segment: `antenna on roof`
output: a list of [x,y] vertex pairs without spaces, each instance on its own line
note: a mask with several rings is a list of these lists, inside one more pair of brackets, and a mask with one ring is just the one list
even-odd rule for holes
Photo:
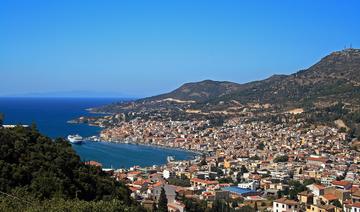
[[350,43],[350,49],[352,49],[352,43]]

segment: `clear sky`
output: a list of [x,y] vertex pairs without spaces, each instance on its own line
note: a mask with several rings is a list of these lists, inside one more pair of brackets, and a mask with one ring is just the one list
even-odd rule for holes
[[346,45],[360,48],[360,1],[306,0],[269,1],[191,0],[148,0],[144,1],[130,0],[111,1],[73,0],[46,1],[34,0],[0,0],[0,95],[78,91],[84,92],[95,91],[100,95],[122,95],[139,97],[157,94],[174,89],[186,82],[208,79],[233,81],[241,83],[265,78],[275,74],[285,74],[294,72],[308,67],[330,52],[342,49]]

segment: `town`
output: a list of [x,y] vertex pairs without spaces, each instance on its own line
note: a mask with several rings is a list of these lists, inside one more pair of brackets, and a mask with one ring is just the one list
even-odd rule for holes
[[[166,195],[168,211],[202,211],[208,208],[222,208],[217,211],[300,211],[318,212],[333,211],[342,211],[355,212],[360,210],[360,187],[359,166],[360,154],[350,143],[346,130],[332,126],[311,124],[295,114],[285,114],[279,121],[266,121],[237,117],[228,118],[219,126],[211,125],[209,120],[202,120],[180,121],[136,118],[129,121],[118,121],[114,124],[109,124],[100,134],[101,140],[112,142],[126,142],[170,148],[177,148],[200,153],[193,160],[185,161],[170,160],[166,165],[149,167],[132,167],[128,169],[114,170],[103,168],[119,181],[125,182],[131,191],[131,196],[152,212],[161,199],[162,190]],[[106,123],[118,116],[108,116],[99,120],[97,124]],[[101,166],[101,164],[90,160],[89,164]]]

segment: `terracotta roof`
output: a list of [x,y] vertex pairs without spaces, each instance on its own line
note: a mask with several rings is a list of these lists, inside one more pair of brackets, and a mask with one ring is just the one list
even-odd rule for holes
[[202,183],[207,184],[218,184],[218,181],[203,180],[203,179],[196,178],[192,178],[191,181],[194,182]]
[[314,195],[310,192],[308,191],[305,191],[298,193],[298,195],[305,196],[312,196]]
[[274,201],[275,202],[276,202],[288,205],[296,205],[299,203],[297,201],[291,200],[284,197],[285,198],[281,198]]
[[352,206],[355,207],[360,208],[360,202],[355,202],[357,203],[353,203]]
[[138,175],[142,173],[139,171],[132,171],[127,173],[129,175]]
[[360,190],[358,189],[359,190],[355,190],[352,194],[352,196],[359,197],[360,197]]
[[330,182],[334,185],[341,186],[350,186],[353,184],[351,182],[342,180],[343,181],[335,181],[337,180]]
[[146,183],[150,183],[149,182],[148,180],[140,179],[135,181],[134,180],[133,184],[138,185],[142,185]]
[[155,182],[157,183],[153,184],[153,188],[154,187],[162,186],[162,183],[160,182]]
[[315,187],[320,190],[325,189],[325,186],[320,184],[314,184]]
[[324,194],[323,197],[328,200],[330,201],[335,200],[339,199],[338,198],[336,195],[332,194]]
[[323,157],[310,157],[306,159],[312,161],[317,161],[325,163],[329,160],[328,159]]
[[133,187],[129,187],[129,189],[133,192],[139,190],[140,188]]
[[318,207],[322,209],[328,210],[336,208],[336,206],[332,205],[328,205],[330,204],[326,205],[315,205]]

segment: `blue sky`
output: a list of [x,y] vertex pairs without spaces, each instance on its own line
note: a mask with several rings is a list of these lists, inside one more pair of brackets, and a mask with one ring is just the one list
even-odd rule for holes
[[149,96],[172,90],[186,82],[208,79],[233,81],[241,83],[265,78],[275,74],[289,74],[308,67],[330,52],[342,49],[346,45],[360,48],[360,5],[359,1],[305,0],[272,1],[188,0],[146,1],[128,0],[119,1],[65,0],[57,1],[23,0],[0,0],[0,95],[15,95],[33,93],[86,92],[91,91],[103,95]]

